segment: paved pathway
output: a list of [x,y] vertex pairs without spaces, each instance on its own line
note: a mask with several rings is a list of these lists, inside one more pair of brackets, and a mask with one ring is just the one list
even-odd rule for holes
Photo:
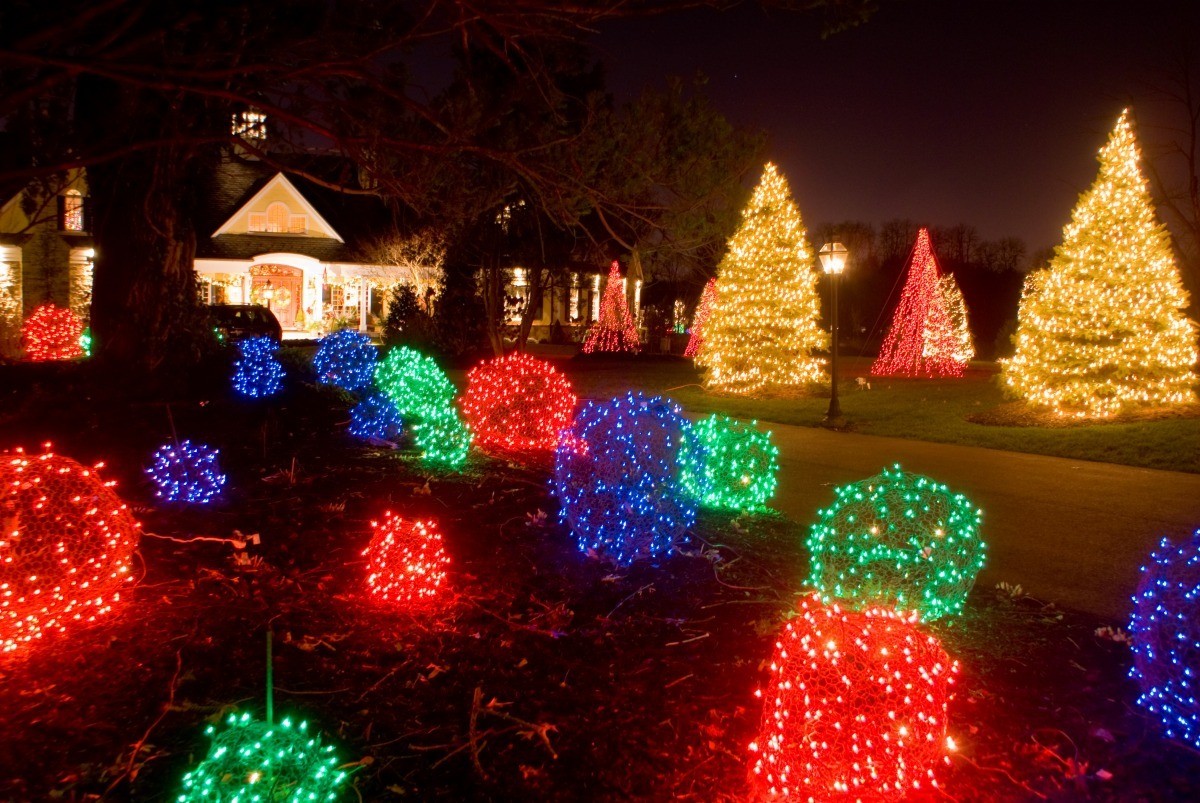
[[763,424],[771,429],[780,451],[780,485],[772,506],[805,525],[814,521],[816,510],[832,502],[834,486],[868,477],[897,461],[906,470],[928,475],[965,494],[984,510],[983,536],[989,546],[988,562],[977,582],[988,588],[1001,581],[1020,585],[1033,597],[1109,617],[1117,624],[1126,620],[1142,563],[1164,535],[1177,540],[1200,528],[1200,475],[1129,467],[1095,462],[773,424]]

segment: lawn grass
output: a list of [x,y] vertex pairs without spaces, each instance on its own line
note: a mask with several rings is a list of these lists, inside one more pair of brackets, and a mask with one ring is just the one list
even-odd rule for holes
[[[1049,428],[986,425],[969,422],[966,417],[991,410],[1006,402],[996,380],[996,369],[993,363],[974,363],[963,379],[916,380],[869,377],[869,360],[850,357],[841,366],[840,403],[852,430],[859,433],[941,442],[1169,470],[1200,473],[1200,418],[1178,418],[1130,423],[1111,423]],[[804,426],[820,426],[828,405],[827,395],[795,399],[747,399],[709,394],[699,386],[700,376],[689,360],[648,357],[634,360],[574,358],[560,362],[582,398],[605,398],[632,389],[669,396],[693,413],[719,412],[740,418]],[[870,390],[858,388],[857,376],[870,380]]]

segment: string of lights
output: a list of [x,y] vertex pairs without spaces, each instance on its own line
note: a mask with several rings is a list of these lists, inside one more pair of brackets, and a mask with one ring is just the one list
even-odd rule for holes
[[611,265],[598,317],[587,333],[582,349],[585,354],[597,352],[637,352],[640,346],[638,332],[628,308],[624,281],[620,275],[618,262],[614,260]]
[[49,301],[38,306],[26,320],[22,329],[22,341],[27,358],[33,362],[71,360],[85,356],[81,341],[85,329],[79,316],[69,309],[56,306]]
[[336,386],[352,393],[372,386],[378,359],[378,350],[367,334],[347,329],[343,329],[320,338],[312,363],[319,382]]
[[948,487],[924,476],[903,472],[898,465],[873,477],[835,489],[834,504],[818,512],[818,521],[812,525],[806,542],[811,556],[808,584],[819,590],[825,599],[835,598],[853,607],[880,605],[919,611],[924,622],[959,613],[986,557],[986,545],[978,535],[983,515],[965,496],[950,491]]
[[371,391],[351,408],[350,413],[351,418],[348,431],[351,436],[364,441],[378,440],[387,441],[395,441],[403,430],[403,422],[399,413],[394,404],[383,394]]
[[275,356],[279,347],[275,340],[266,336],[261,336],[242,340],[236,344],[240,354],[239,358],[235,360],[232,382],[234,390],[239,394],[251,398],[265,398],[277,394],[282,388],[282,381],[285,375],[283,367]]
[[702,292],[693,320],[689,339],[683,357],[693,358],[697,356],[704,342],[704,330],[717,299],[717,281],[715,277],[707,281]]
[[373,535],[369,545],[361,554],[367,559],[368,573],[366,581],[369,593],[379,601],[407,609],[411,609],[433,602],[443,593],[446,581],[446,569],[451,563],[443,548],[443,540],[435,521],[406,520],[389,511],[385,513],[382,522],[372,520]]
[[462,412],[481,448],[504,452],[551,452],[557,444],[559,433],[570,426],[577,401],[569,380],[549,363],[526,354],[514,352],[506,356],[482,362],[468,373],[467,388],[462,398]]
[[774,650],[767,689],[756,692],[764,707],[758,738],[750,746],[753,763],[751,778],[755,799],[841,800],[903,800],[909,793],[938,787],[934,771],[939,760],[947,761],[946,710],[957,668],[935,637],[919,630],[917,614],[878,608],[855,612],[842,609],[838,604],[825,604],[815,595],[799,599],[798,615],[785,625]]
[[820,307],[815,259],[801,217],[785,179],[773,164],[767,163],[761,179],[743,213],[741,224],[729,241],[727,252],[718,267],[715,303],[706,322],[696,364],[704,369],[704,387],[713,392],[751,396],[797,393],[826,380],[825,360],[813,353],[829,346],[829,335],[819,327]]
[[694,439],[684,439],[679,457],[682,487],[705,508],[745,511],[761,511],[767,509],[767,502],[775,493],[778,469],[778,450],[771,440],[771,433],[758,430],[757,421],[741,422],[722,415],[714,414],[693,424]]
[[226,476],[220,472],[218,461],[219,451],[202,444],[192,444],[188,439],[178,444],[164,444],[153,454],[151,466],[144,470],[157,488],[156,495],[164,501],[197,504],[206,504],[219,496],[226,483]]
[[1197,362],[1196,325],[1184,315],[1188,302],[1167,230],[1159,221],[1140,164],[1141,156],[1129,110],[1123,111],[1099,157],[1100,168],[1093,186],[1080,196],[1049,266],[1027,284],[1019,309],[1015,356],[1001,362],[1001,378],[1009,393],[1059,416],[1078,418],[1107,418],[1134,408],[1189,404],[1196,402]]
[[15,651],[48,634],[59,633],[109,614],[120,598],[120,588],[131,581],[131,562],[140,538],[140,527],[112,486],[97,475],[102,463],[90,469],[69,458],[51,453],[48,445],[45,453],[31,457],[21,449],[0,453],[0,591],[0,654]]

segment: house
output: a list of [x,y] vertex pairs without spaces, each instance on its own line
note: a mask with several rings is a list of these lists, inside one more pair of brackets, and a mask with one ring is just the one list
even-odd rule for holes
[[85,174],[76,170],[5,191],[0,198],[0,356],[15,356],[19,349],[21,322],[42,303],[49,302],[72,309],[86,321],[90,313],[92,270],[95,253],[90,232],[90,209]]

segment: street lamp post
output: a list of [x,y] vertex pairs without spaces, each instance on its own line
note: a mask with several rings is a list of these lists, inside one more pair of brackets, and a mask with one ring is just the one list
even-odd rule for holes
[[819,258],[824,272],[830,276],[831,284],[831,303],[832,307],[831,318],[831,396],[829,406],[824,420],[827,425],[836,426],[841,422],[842,416],[838,394],[838,292],[839,278],[845,267],[849,251],[839,241],[823,244],[819,251]]
[[271,311],[271,304],[274,294],[274,289],[271,280],[268,279],[262,291],[261,296],[266,302],[267,309]]

